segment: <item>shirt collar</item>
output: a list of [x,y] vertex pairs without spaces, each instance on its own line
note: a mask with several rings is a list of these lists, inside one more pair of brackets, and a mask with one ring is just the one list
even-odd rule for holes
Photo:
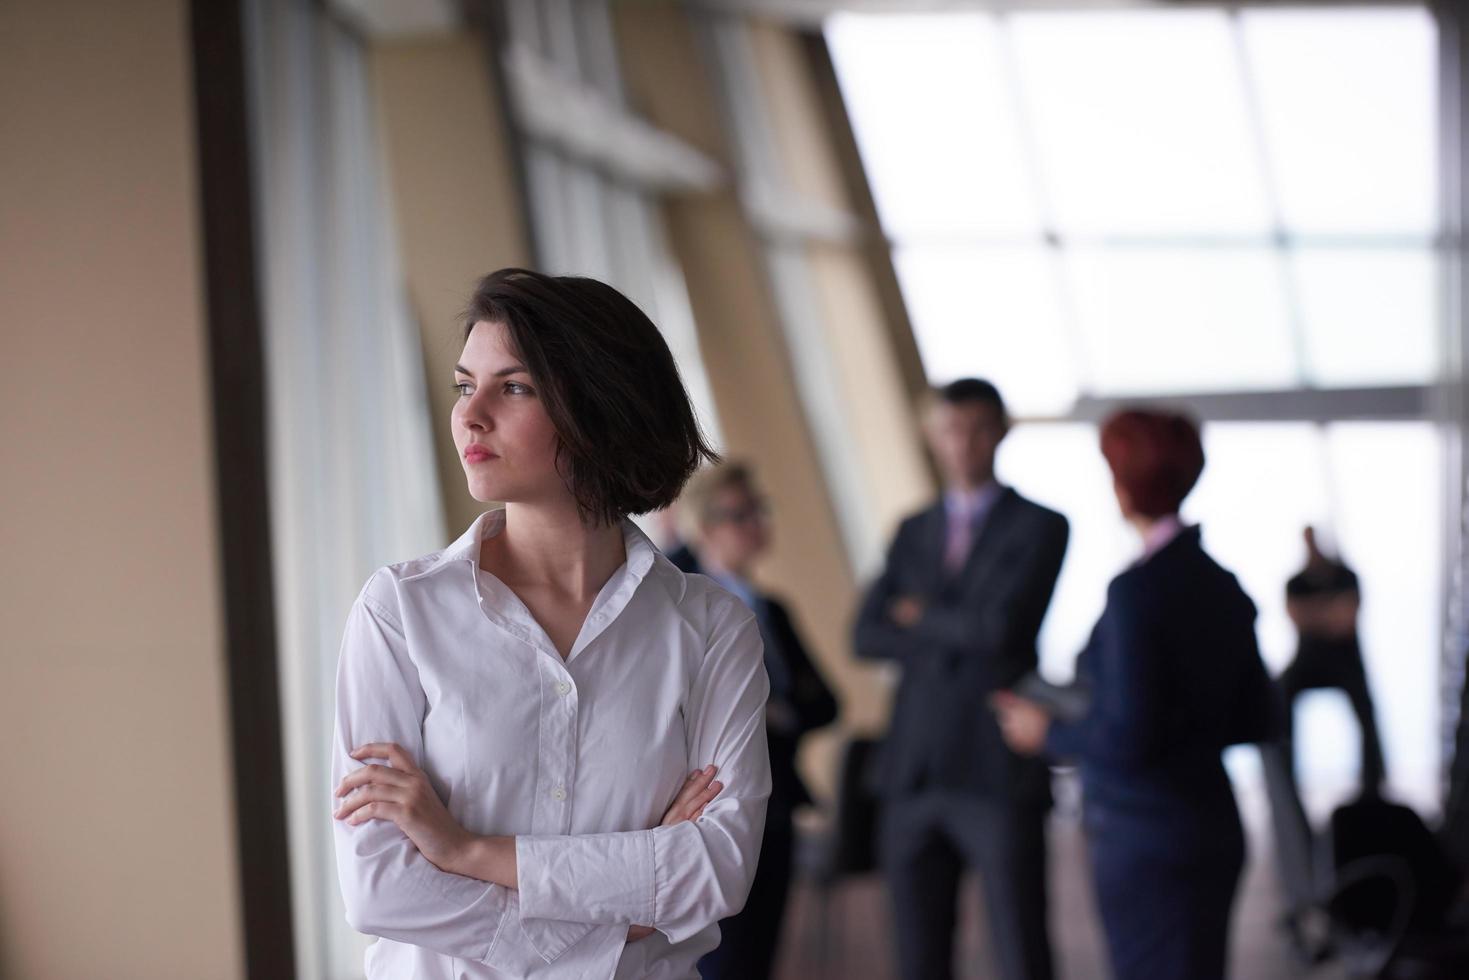
[[752,584],[741,576],[731,573],[708,571],[709,576],[744,602],[746,606],[754,610],[756,605],[758,596]]
[[1155,523],[1149,530],[1143,541],[1143,553],[1140,560],[1145,560],[1160,551],[1183,531],[1185,526],[1177,514],[1166,516]]
[[[482,512],[457,539],[432,557],[427,568],[406,578],[417,578],[427,576],[460,562],[467,561],[477,565],[482,540],[500,533],[505,524],[505,511],[503,507]],[[658,551],[646,534],[631,520],[625,517],[620,521],[625,544],[627,570],[634,580],[641,580],[651,568],[658,555]]]
[[999,497],[1003,489],[997,481],[992,480],[981,487],[965,491],[951,488],[945,491],[944,498],[947,514],[975,518],[989,509]]

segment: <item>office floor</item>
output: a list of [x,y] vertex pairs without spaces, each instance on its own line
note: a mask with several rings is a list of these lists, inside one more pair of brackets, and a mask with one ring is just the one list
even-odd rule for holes
[[[830,955],[822,956],[819,901],[814,889],[798,881],[793,892],[775,980],[887,980],[895,976],[886,892],[876,876],[843,884],[832,906]],[[1234,912],[1230,976],[1242,980],[1283,980],[1310,976],[1311,980],[1343,980],[1345,974],[1335,963],[1309,969],[1295,960],[1276,925],[1282,907],[1266,837],[1252,828],[1249,856]],[[1107,980],[1104,942],[1095,913],[1082,835],[1075,821],[1058,817],[1051,827],[1052,933],[1058,980]],[[956,976],[962,980],[988,980],[998,976],[990,959],[979,886],[971,879],[964,888]]]

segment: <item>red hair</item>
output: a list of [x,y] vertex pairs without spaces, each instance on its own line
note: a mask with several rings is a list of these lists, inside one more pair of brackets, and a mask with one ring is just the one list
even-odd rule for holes
[[1103,424],[1100,434],[1101,451],[1110,466],[1115,480],[1126,492],[1133,510],[1144,516],[1155,518],[1175,513],[1202,473],[1204,458],[1198,427],[1191,419],[1179,414],[1142,410],[1128,410],[1115,413]]

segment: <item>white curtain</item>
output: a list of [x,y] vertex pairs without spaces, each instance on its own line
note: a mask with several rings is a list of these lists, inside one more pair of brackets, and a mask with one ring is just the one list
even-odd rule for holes
[[345,925],[331,847],[328,759],[336,657],[346,613],[360,586],[376,567],[443,547],[446,531],[436,475],[421,343],[406,303],[363,43],[312,0],[255,0],[247,5],[258,237],[266,338],[270,481],[288,807],[298,972],[305,979],[360,977],[364,940]]

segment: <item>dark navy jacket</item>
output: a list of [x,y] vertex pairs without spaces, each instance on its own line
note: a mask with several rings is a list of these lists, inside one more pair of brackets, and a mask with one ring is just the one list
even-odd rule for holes
[[1051,755],[1076,757],[1080,764],[1089,825],[1099,834],[1098,846],[1131,838],[1133,843],[1185,855],[1234,850],[1240,842],[1238,813],[1220,752],[1228,745],[1269,739],[1279,731],[1280,709],[1275,691],[1259,655],[1254,626],[1257,609],[1233,576],[1203,551],[1198,527],[1186,528],[1153,555],[1117,576],[1109,587],[1106,606],[1078,663],[1078,680],[1091,688],[1090,710],[1080,722],[1053,722],[1046,744]]

